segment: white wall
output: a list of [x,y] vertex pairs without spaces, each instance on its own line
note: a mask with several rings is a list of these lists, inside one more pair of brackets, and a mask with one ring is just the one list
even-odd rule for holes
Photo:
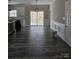
[[[66,19],[65,12],[65,1],[67,0],[53,0],[50,6],[50,16],[51,14],[50,19],[50,28],[55,31],[57,31],[57,33],[66,43],[70,45],[69,42],[70,42],[70,38],[68,38],[70,37],[66,38],[68,34],[65,32],[67,31],[66,28],[66,22],[65,24],[66,20],[65,17]],[[70,36],[70,33],[69,34]]]
[[65,40],[71,47],[71,0],[66,0],[65,3]]
[[52,30],[57,31],[57,33],[63,40],[64,38],[64,34],[65,26],[65,22],[63,18],[65,17],[65,0],[56,0],[52,2],[50,6],[51,10],[50,8],[51,13],[50,20],[51,25],[50,23],[51,26],[50,26]]

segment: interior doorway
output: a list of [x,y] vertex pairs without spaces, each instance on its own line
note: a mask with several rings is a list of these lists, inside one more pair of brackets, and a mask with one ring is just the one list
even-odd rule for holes
[[44,11],[30,11],[30,19],[31,17],[30,25],[42,25],[43,27],[44,23]]

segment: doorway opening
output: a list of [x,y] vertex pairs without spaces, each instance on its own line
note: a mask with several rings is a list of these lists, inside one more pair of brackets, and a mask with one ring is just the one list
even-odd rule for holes
[[39,25],[43,26],[44,24],[44,11],[30,11],[30,19],[31,17],[30,21],[30,25]]

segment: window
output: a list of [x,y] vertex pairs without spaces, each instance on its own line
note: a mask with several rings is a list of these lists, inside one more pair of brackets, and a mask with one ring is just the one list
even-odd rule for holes
[[12,10],[10,11],[9,12],[9,17],[17,17],[17,10]]

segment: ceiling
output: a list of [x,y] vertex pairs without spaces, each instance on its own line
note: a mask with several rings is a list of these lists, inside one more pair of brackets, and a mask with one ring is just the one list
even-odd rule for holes
[[[36,0],[8,0],[8,4],[36,4]],[[38,0],[37,3],[38,4],[49,4],[54,0]]]

